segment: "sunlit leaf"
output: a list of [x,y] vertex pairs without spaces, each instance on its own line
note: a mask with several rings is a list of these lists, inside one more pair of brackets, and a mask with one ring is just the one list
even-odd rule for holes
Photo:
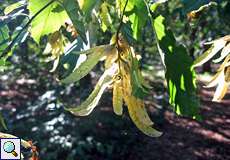
[[7,70],[7,64],[6,60],[7,56],[5,57],[0,59],[0,72],[3,72],[6,68]]
[[86,19],[90,19],[89,18],[91,15],[91,13],[96,4],[97,3],[101,1],[99,0],[84,0],[84,2],[82,8],[82,12],[83,10],[85,17],[86,15]]
[[110,6],[108,6],[109,4],[107,2],[103,2],[102,6],[101,4],[100,13],[100,17],[102,22],[101,26],[102,24],[102,30],[105,32],[110,25],[112,24],[112,20],[110,16],[108,8]]
[[25,5],[26,1],[25,0],[21,0],[21,1],[16,2],[8,6],[4,9],[4,14],[7,15],[16,9],[24,5]]
[[[57,1],[56,1],[52,3],[47,7],[32,21],[31,26],[31,35],[38,44],[39,42],[41,37],[49,34],[59,30],[61,26],[65,24],[69,18],[66,12],[59,2]],[[45,6],[51,2],[51,0],[29,0],[28,3],[28,10],[29,8],[30,17],[32,17],[33,16]]]
[[150,6],[150,9],[153,13],[161,3],[164,3],[168,1],[169,0],[155,0],[153,4]]
[[140,40],[141,38],[143,27],[145,27],[146,24],[148,19],[148,11],[145,3],[144,0],[133,0],[134,7],[132,11],[133,11],[133,13],[130,17],[130,20],[132,24],[133,36],[136,40]]
[[229,44],[230,40],[230,36],[228,35],[208,43],[205,44],[212,44],[212,45],[205,53],[198,57],[196,61],[194,62],[194,66],[198,66],[203,64],[209,60],[215,55],[222,49],[221,56],[213,61],[216,63],[221,61],[224,59],[225,59],[223,63],[220,66],[216,73],[209,82],[206,87],[213,87],[217,85],[217,87],[215,93],[212,100],[218,102],[222,100],[227,92],[227,91],[229,84],[230,70],[229,66],[230,62],[229,63],[230,57],[230,46]]
[[[116,5],[118,6],[116,6],[119,10],[120,13],[119,14],[121,15],[126,3],[126,0],[116,0]],[[134,7],[134,1],[136,0],[128,0],[127,7],[126,5],[126,10],[127,12],[131,11]]]
[[195,73],[192,67],[193,61],[188,55],[186,49],[182,45],[178,45],[171,31],[166,28],[165,24],[165,20],[163,16],[159,16],[154,20],[154,24],[153,26],[155,30],[158,41],[159,48],[162,53],[164,58],[161,60],[165,63],[166,71],[165,76],[167,80],[168,88],[170,99],[170,104],[174,106],[175,111],[179,114],[195,118],[199,118],[198,113],[199,107],[199,102],[196,95],[195,77]]
[[[132,34],[133,38],[136,40],[140,40],[141,38],[143,27],[145,27],[146,24],[148,19],[148,12],[147,7],[144,1],[145,0],[129,0],[125,9],[125,15],[128,17],[130,22],[131,22]],[[126,0],[116,0],[117,8],[119,8],[120,16],[124,9],[126,2]]]

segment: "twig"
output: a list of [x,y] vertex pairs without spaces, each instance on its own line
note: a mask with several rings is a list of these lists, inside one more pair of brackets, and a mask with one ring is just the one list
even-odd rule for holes
[[125,6],[124,6],[121,17],[119,26],[118,27],[116,34],[116,45],[118,53],[118,58],[117,58],[119,70],[119,73],[121,73],[121,64],[122,58],[120,54],[119,38],[119,34],[122,26],[123,24],[123,19],[125,10],[128,3],[128,0],[126,0]]
[[128,3],[128,0],[126,0],[126,2],[122,12],[122,17],[121,15],[120,23],[117,30],[116,37],[116,43],[119,47],[118,40],[119,35],[122,25],[123,25],[123,21],[124,13]]
[[158,50],[160,54],[163,65],[165,68],[164,55],[164,54],[162,50],[161,49],[159,43],[160,45],[158,38],[157,39],[157,34],[154,26],[153,15],[152,16],[150,8],[146,0],[143,0],[147,8],[149,18],[153,29],[154,34],[157,44]]

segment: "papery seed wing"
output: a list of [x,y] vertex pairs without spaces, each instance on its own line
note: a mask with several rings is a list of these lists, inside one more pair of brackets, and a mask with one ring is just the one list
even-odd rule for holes
[[225,71],[225,80],[227,83],[230,82],[230,67],[227,67]]
[[221,79],[222,78],[223,78],[224,71],[228,64],[229,58],[230,60],[230,55],[226,57],[223,63],[222,63],[217,71],[217,72],[206,86],[208,88],[213,87],[217,85]]
[[223,60],[230,52],[230,43],[228,43],[223,49],[221,53],[221,56],[217,59],[213,60],[214,63],[217,63]]
[[111,51],[114,47],[113,45],[102,45],[104,46],[99,46],[91,49],[86,52],[88,52],[88,56],[86,60],[79,65],[79,67],[74,70],[70,75],[65,78],[61,80],[61,82],[66,84],[75,82],[79,80],[88,74],[99,61],[105,54]]
[[105,90],[113,81],[113,77],[116,72],[118,68],[118,67],[115,63],[110,69],[106,70],[99,80],[94,89],[87,99],[79,106],[68,108],[65,109],[78,116],[86,116],[90,114],[96,106],[98,103],[102,95]]
[[221,78],[224,78],[222,77],[223,71],[220,71],[216,73],[208,83],[205,87],[210,88],[216,86],[219,82]]
[[52,70],[51,68],[50,72],[54,72],[58,66],[60,58],[60,56],[59,56],[54,60]]
[[118,115],[122,115],[123,111],[123,93],[121,84],[121,80],[120,82],[114,82],[113,87],[113,107],[114,113]]
[[129,97],[125,97],[125,101],[127,105],[127,106],[132,107],[133,114],[135,112],[136,115],[140,120],[143,124],[148,125],[152,125],[154,124],[150,118],[145,107],[144,102],[140,99],[137,98],[133,96],[127,96]]
[[142,122],[143,121],[139,118],[138,114],[140,114],[136,112],[135,107],[137,106],[133,106],[129,104],[132,101],[130,100],[129,99],[127,103],[127,100],[125,100],[127,104],[128,108],[129,114],[132,120],[137,127],[139,129],[145,134],[151,137],[158,137],[162,135],[162,132],[160,132],[155,129],[150,125],[148,125]]
[[196,67],[201,65],[205,63],[209,60],[215,55],[225,46],[226,42],[225,40],[221,38],[222,39],[215,40],[213,43],[212,47],[208,49],[205,53],[198,57],[194,62],[193,66]]
[[218,102],[222,100],[226,93],[228,88],[228,84],[229,83],[225,82],[224,71],[221,75],[221,77],[217,87],[212,101],[214,101]]

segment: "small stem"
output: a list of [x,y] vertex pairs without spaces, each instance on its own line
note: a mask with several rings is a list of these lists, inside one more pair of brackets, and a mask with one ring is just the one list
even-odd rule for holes
[[121,73],[121,62],[122,58],[120,52],[119,39],[119,35],[121,28],[123,24],[123,19],[126,7],[127,7],[128,1],[129,0],[126,0],[125,5],[123,9],[120,21],[120,23],[117,30],[116,35],[116,45],[118,53],[118,58],[117,58],[119,69],[119,73]]
[[116,35],[116,43],[119,47],[118,40],[119,35],[122,25],[123,25],[123,21],[124,13],[128,3],[128,0],[126,0],[126,2],[122,12],[120,24],[119,24]]
[[154,26],[153,17],[151,13],[150,7],[149,6],[146,0],[143,0],[147,8],[149,19],[150,17],[150,20],[153,30],[155,38],[157,43],[157,47],[161,57],[163,65],[165,68],[165,63],[163,58],[163,54],[159,44],[160,44],[158,38],[157,39],[157,34]]
[[57,0],[52,0],[43,7],[33,16],[32,17],[25,25],[22,29],[16,36],[9,45],[3,52],[0,57],[0,59],[7,55],[8,53],[12,48],[14,44],[17,40],[18,38],[22,33],[30,24],[38,15],[50,5]]

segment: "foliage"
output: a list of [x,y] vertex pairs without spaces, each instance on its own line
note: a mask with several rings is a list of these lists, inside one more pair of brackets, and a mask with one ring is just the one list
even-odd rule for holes
[[29,0],[28,5],[29,12],[31,17],[37,14],[42,8],[47,7],[32,21],[31,26],[31,35],[36,42],[39,43],[40,38],[45,35],[47,35],[54,32],[59,30],[62,25],[64,25],[68,18],[68,16],[66,12],[62,6],[57,2],[48,0],[41,1],[33,0]]

